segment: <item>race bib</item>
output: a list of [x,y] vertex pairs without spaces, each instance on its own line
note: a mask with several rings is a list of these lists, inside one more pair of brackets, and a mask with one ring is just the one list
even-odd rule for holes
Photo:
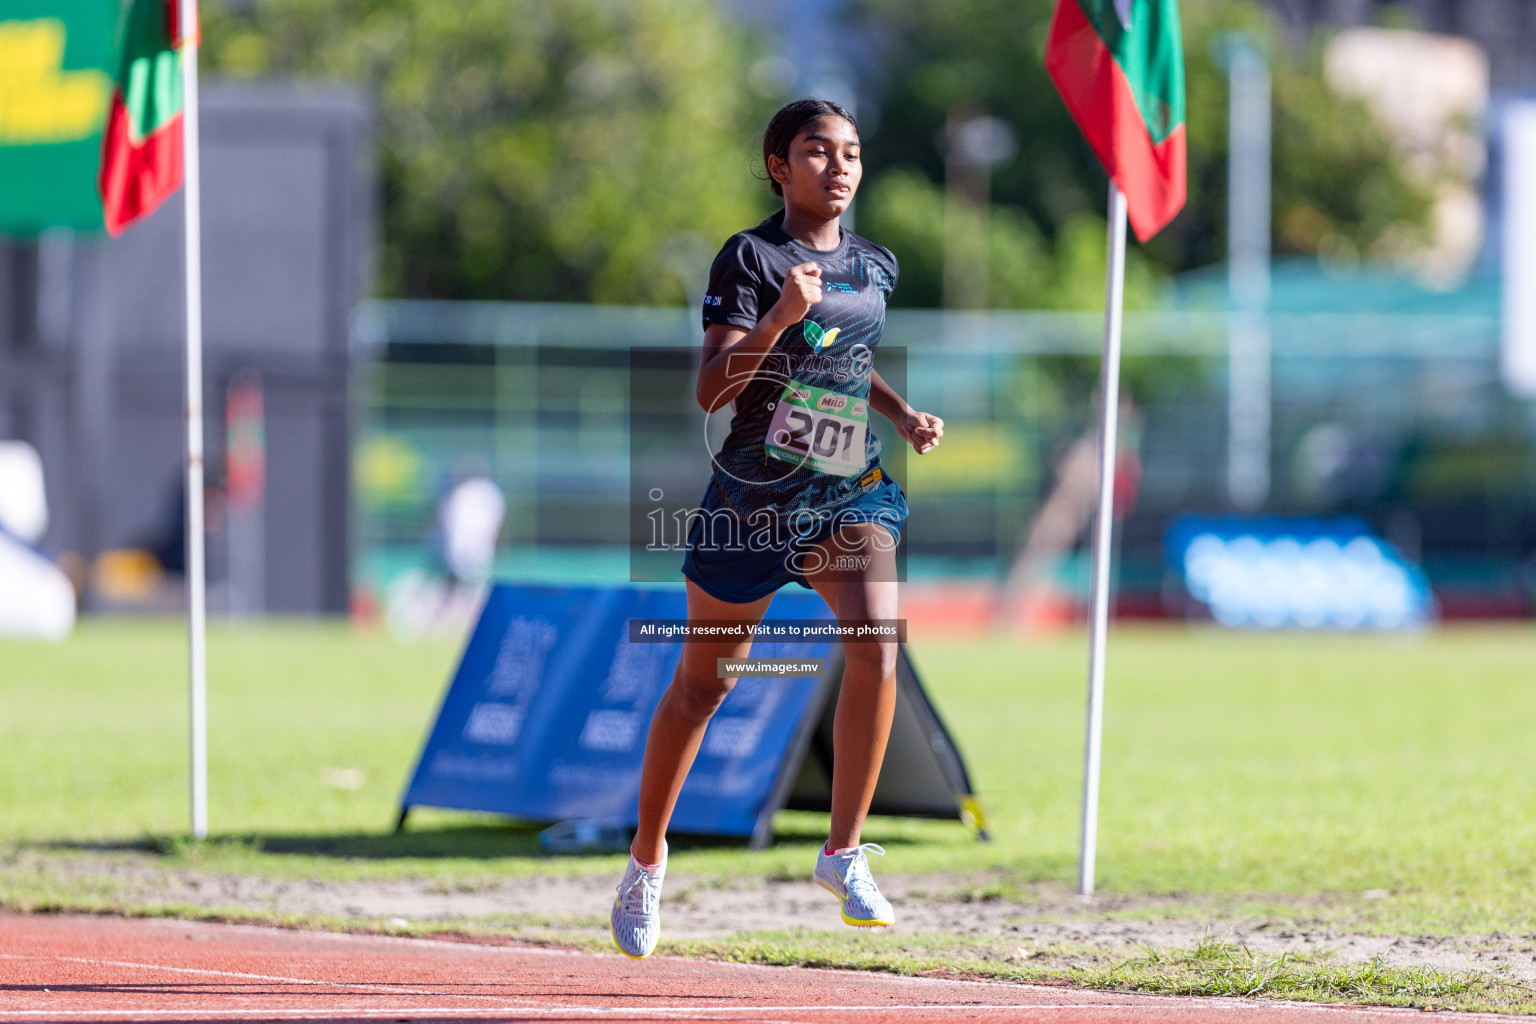
[[765,442],[765,451],[769,457],[809,467],[823,473],[846,477],[862,474],[866,466],[867,400],[817,388],[790,380],[776,403]]

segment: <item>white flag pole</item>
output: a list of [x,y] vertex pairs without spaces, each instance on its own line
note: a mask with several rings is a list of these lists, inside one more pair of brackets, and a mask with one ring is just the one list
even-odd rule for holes
[[183,85],[183,137],[185,232],[187,475],[186,567],[189,645],[190,786],[192,833],[198,839],[207,837],[206,637],[202,329],[198,58],[198,0],[179,0]]
[[1125,196],[1113,181],[1109,187],[1108,244],[1105,321],[1100,387],[1099,460],[1099,489],[1092,548],[1092,617],[1090,627],[1089,680],[1079,876],[1079,893],[1087,897],[1094,893],[1102,732],[1105,651],[1108,613],[1115,466],[1116,462],[1126,222]]

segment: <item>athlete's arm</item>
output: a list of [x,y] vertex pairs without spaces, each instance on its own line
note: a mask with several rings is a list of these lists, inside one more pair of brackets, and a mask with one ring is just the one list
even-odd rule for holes
[[935,448],[943,434],[943,421],[938,417],[928,413],[916,411],[876,372],[872,372],[870,399],[870,406],[891,421],[897,428],[904,440],[911,444],[916,453],[923,454]]
[[746,388],[766,356],[783,332],[805,318],[810,306],[822,300],[822,285],[819,267],[814,263],[805,263],[792,268],[787,272],[779,299],[750,331],[736,326],[712,324],[705,331],[702,357],[696,385],[696,401],[708,412],[713,412],[730,402]]
[[871,387],[869,403],[872,408],[893,422],[899,425],[904,417],[914,411],[896,391],[876,372],[872,371]]

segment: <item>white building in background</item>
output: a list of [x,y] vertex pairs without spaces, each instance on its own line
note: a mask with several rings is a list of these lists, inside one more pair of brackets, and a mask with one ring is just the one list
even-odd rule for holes
[[1433,236],[1426,243],[1412,238],[1382,239],[1388,251],[1366,254],[1411,265],[1426,284],[1447,288],[1461,284],[1482,251],[1485,234],[1483,203],[1479,188],[1487,157],[1483,128],[1490,92],[1489,59],[1480,45],[1464,37],[1407,30],[1361,27],[1341,29],[1328,43],[1324,60],[1326,78],[1336,91],[1361,98],[1392,133],[1404,155],[1406,170],[1434,190]]
[[1295,42],[1305,42],[1314,28],[1321,25],[1346,26],[1381,26],[1385,20],[1392,27],[1412,27],[1433,33],[1462,36],[1478,44],[1488,54],[1491,85],[1496,90],[1536,90],[1536,4],[1530,0],[1268,0]]
[[1536,397],[1536,156],[1536,0],[1268,0],[1295,43],[1305,43],[1316,27],[1342,27],[1330,41],[1325,62],[1330,81],[1339,89],[1362,96],[1399,138],[1412,168],[1437,184],[1435,240],[1412,257],[1428,282],[1453,285],[1477,264],[1478,273],[1496,272],[1502,280],[1502,373],[1506,386],[1517,396]]

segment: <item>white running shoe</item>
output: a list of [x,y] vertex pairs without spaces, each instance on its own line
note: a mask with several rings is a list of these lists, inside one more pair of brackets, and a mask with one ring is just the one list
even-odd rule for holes
[[635,959],[647,958],[654,950],[660,934],[659,902],[666,865],[667,848],[664,841],[661,868],[653,875],[641,866],[631,853],[625,875],[618,888],[610,919],[610,931],[615,945],[626,956]]
[[884,856],[885,850],[872,842],[836,854],[828,854],[823,846],[819,853],[814,875],[816,882],[839,898],[842,908],[841,912],[843,923],[858,927],[886,926],[894,923],[894,912],[890,903],[880,893],[873,879],[865,850]]

